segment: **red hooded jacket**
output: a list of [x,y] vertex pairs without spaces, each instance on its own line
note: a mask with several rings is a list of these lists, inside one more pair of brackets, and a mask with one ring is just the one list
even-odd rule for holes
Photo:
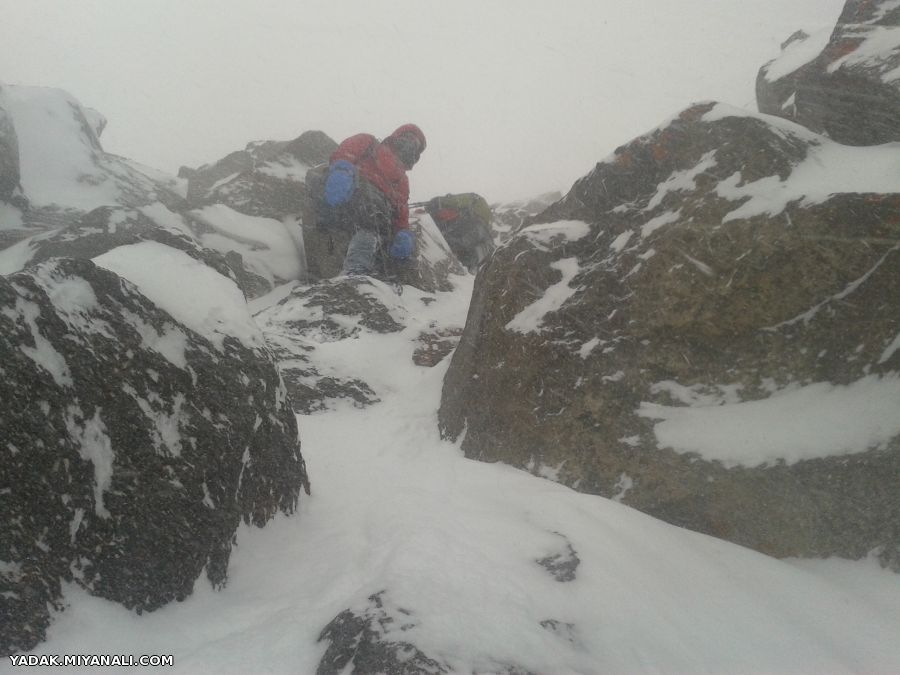
[[[409,228],[409,185],[406,169],[386,142],[379,143],[375,137],[369,134],[362,133],[350,137],[343,141],[331,156],[330,161],[343,160],[349,161],[357,166],[359,174],[375,186],[387,197],[393,208],[394,214],[393,222],[395,231]],[[396,135],[406,127],[402,127],[391,135]]]

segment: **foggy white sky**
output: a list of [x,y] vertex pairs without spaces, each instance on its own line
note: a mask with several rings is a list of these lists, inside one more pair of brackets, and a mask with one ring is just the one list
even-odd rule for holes
[[337,140],[362,130],[383,137],[403,122],[417,122],[428,136],[429,147],[410,177],[414,200],[459,191],[478,191],[491,201],[528,197],[553,189],[564,190],[616,147],[647,130],[695,100],[716,99],[742,107],[753,107],[757,68],[779,53],[779,44],[798,28],[813,30],[832,26],[845,0],[143,0],[0,0],[0,82],[62,87],[110,121],[102,139],[105,149],[169,172],[213,161],[255,139],[288,140],[309,129],[321,129]]

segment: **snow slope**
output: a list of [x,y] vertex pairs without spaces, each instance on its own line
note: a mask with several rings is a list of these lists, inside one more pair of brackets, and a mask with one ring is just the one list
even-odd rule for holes
[[[734,545],[668,525],[609,500],[580,493],[509,467],[466,460],[455,446],[438,439],[436,413],[446,361],[429,370],[411,362],[415,338],[425,326],[456,327],[464,323],[472,281],[465,276],[454,293],[435,293],[437,301],[426,305],[412,288],[396,300],[408,310],[408,328],[390,335],[367,333],[329,345],[329,358],[351,362],[384,402],[362,410],[348,406],[298,419],[314,492],[294,517],[277,519],[264,529],[240,529],[226,589],[215,593],[202,577],[189,600],[140,617],[71,586],[65,593],[71,607],[57,618],[36,654],[174,654],[177,673],[313,673],[328,644],[316,640],[327,623],[346,608],[364,607],[369,596],[383,591],[386,603],[409,611],[408,630],[386,629],[455,672],[493,672],[513,666],[539,673],[742,672],[817,673],[900,673],[900,582],[870,561],[779,561]],[[34,671],[13,668],[8,660],[0,664],[0,673]]]

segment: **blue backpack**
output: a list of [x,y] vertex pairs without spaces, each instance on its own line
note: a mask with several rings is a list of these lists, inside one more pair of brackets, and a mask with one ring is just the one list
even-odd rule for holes
[[357,182],[357,167],[347,160],[337,160],[330,166],[325,184],[324,199],[329,206],[334,207],[347,203],[351,198],[355,190]]

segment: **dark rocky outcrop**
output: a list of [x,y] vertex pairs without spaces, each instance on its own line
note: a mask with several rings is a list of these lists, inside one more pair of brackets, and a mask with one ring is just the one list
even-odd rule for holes
[[559,535],[565,543],[565,547],[554,553],[536,561],[538,565],[544,568],[556,581],[563,583],[573,581],[577,578],[577,570],[581,562],[577,553],[568,539],[563,535]]
[[[383,673],[393,675],[411,675],[459,672],[443,659],[426,654],[407,638],[407,634],[421,624],[413,611],[399,606],[392,601],[387,590],[369,596],[364,607],[357,609],[347,609],[335,617],[321,632],[318,642],[328,642],[329,646],[319,663],[316,671],[317,675],[335,675],[346,673],[353,675],[367,675],[371,673]],[[484,671],[480,668],[473,672],[487,672],[497,675],[534,675],[532,672],[519,666],[485,658]],[[551,620],[541,622],[541,627],[574,643],[574,626]]]
[[417,339],[418,346],[413,354],[413,362],[417,365],[425,367],[432,367],[438,364],[454,350],[458,344],[462,331],[458,328],[439,328],[433,325],[431,330],[420,333]]
[[[385,599],[387,594],[383,591],[369,597],[367,606],[360,611],[344,610],[324,628],[319,637],[319,642],[327,641],[329,645],[316,670],[317,675],[388,673],[399,675],[416,675],[422,673],[448,673],[447,667],[423,653],[413,645],[399,638],[418,623],[411,611],[393,605]],[[395,638],[387,637],[393,633]]]
[[294,418],[276,368],[265,351],[228,336],[219,346],[181,324],[116,275],[86,260],[56,259],[8,277],[0,277],[0,396],[4,403],[0,415],[0,501],[4,515],[0,528],[0,615],[0,652],[24,652],[43,639],[51,607],[59,604],[61,580],[74,580],[94,594],[143,612],[187,596],[204,567],[212,584],[224,584],[233,535],[241,520],[261,526],[279,511],[291,513],[307,480]]
[[[212,240],[222,253],[247,256],[248,250],[254,252],[260,248],[260,244],[286,232],[293,242],[282,243],[281,248],[295,249],[298,257],[298,271],[292,278],[313,281],[338,273],[347,241],[335,247],[332,239],[323,237],[310,218],[310,203],[306,181],[310,169],[327,161],[338,145],[322,131],[308,131],[291,141],[259,141],[249,143],[244,150],[233,152],[217,162],[194,169],[182,167],[178,175],[187,181],[187,198],[194,210],[195,220],[206,223],[216,237]],[[221,220],[225,208],[258,219],[252,226],[259,234],[253,242],[247,242],[246,235],[250,230],[242,228],[243,234],[231,228],[215,227],[216,220]],[[260,276],[260,290],[271,289],[272,284],[289,280],[269,270]],[[341,260],[329,266],[330,258],[337,260],[339,254]],[[218,209],[218,213],[211,213],[212,204]]]
[[[590,493],[613,497],[664,520],[780,556],[864,556],[874,548],[900,570],[900,435],[876,434],[871,443],[813,456],[728,461],[667,442],[656,419],[705,406],[743,414],[742,404],[786,401],[788,392],[826,390],[842,397],[854,387],[876,386],[899,410],[900,327],[900,194],[841,192],[839,179],[846,149],[795,125],[710,104],[691,107],[670,122],[623,147],[577,183],[566,196],[496,251],[478,275],[466,327],[444,382],[439,422],[446,438],[464,437],[462,447],[468,457],[510,463]],[[848,149],[873,154],[854,158],[862,163],[879,161],[881,149]],[[823,173],[802,185],[812,168]],[[728,438],[718,448],[734,450]]]
[[900,141],[900,7],[892,0],[848,0],[825,47],[817,54],[819,40],[799,32],[784,43],[781,57],[762,67],[757,78],[757,102],[761,112],[785,117],[842,143],[853,145],[870,145]]
[[305,175],[310,168],[327,160],[338,145],[322,131],[308,131],[292,141],[258,141],[249,143],[244,150],[233,152],[217,162],[194,169],[182,167],[178,175],[188,181],[187,199],[194,207],[212,204],[224,204],[237,211],[248,215],[278,219],[299,215],[302,211],[305,198]]

